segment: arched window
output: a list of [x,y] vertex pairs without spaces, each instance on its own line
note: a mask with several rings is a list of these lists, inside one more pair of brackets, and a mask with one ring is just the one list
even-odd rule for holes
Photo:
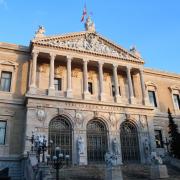
[[121,148],[122,150],[122,158],[123,162],[128,162],[128,161],[132,162],[136,162],[140,160],[139,147],[138,135],[136,126],[132,123],[130,121],[126,121],[122,123],[120,129]]
[[55,147],[57,147],[57,146],[61,148],[61,152],[65,155],[70,155],[70,159],[72,159],[72,127],[69,121],[66,117],[62,116],[55,117],[57,118],[52,119],[49,125],[49,146],[50,144],[50,140],[54,141],[53,142],[53,144],[49,151],[52,155],[54,152]]
[[102,121],[98,120],[91,120],[87,125],[87,150],[88,162],[90,163],[94,163],[92,162],[99,163],[104,162],[104,156],[107,151],[107,130],[105,125]]

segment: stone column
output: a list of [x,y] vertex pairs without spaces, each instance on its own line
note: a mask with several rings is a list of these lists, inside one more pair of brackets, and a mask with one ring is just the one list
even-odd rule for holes
[[88,60],[87,59],[83,59],[83,85],[84,89],[83,92],[84,90],[83,95],[84,99],[89,99],[90,94],[88,90],[88,70],[87,66],[88,64]]
[[118,65],[113,64],[113,75],[114,79],[115,91],[115,100],[116,102],[120,102],[119,86],[117,73],[117,69]]
[[50,55],[50,65],[49,80],[49,84],[48,95],[53,96],[55,95],[54,78],[54,63],[56,55],[52,53]]
[[68,56],[67,57],[67,94],[66,94],[68,98],[72,98],[72,83],[71,80],[72,82],[71,77],[71,67],[72,57]]
[[31,74],[31,78],[30,89],[30,93],[34,93],[32,94],[36,93],[36,78],[37,64],[37,59],[39,52],[35,51],[33,51],[32,54],[32,59]]
[[101,62],[98,62],[99,64],[98,63],[99,67],[99,81],[100,95],[100,100],[103,101],[104,99],[104,91],[103,78],[103,64],[105,63]]
[[144,106],[145,105],[149,105],[149,101],[147,92],[145,88],[144,79],[143,73],[143,69],[140,69],[139,72],[141,84],[142,93]]
[[128,66],[126,68],[127,77],[128,81],[129,95],[129,99],[131,104],[134,104],[135,103],[134,99],[135,101],[134,95],[132,81],[131,74],[130,70],[131,72],[131,68],[132,67]]

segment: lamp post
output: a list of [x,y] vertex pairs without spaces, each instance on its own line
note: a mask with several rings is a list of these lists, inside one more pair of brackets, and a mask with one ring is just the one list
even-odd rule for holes
[[60,147],[56,147],[55,150],[54,155],[50,154],[52,155],[48,155],[46,156],[47,160],[47,165],[51,165],[56,171],[56,180],[59,180],[59,169],[61,169],[64,165],[64,160],[65,160],[67,167],[69,162],[70,156],[68,155],[63,155],[65,154],[61,153],[61,151]]

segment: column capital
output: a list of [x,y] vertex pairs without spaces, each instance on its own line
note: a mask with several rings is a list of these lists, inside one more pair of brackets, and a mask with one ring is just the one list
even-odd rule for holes
[[89,60],[90,59],[86,58],[81,59],[83,60],[83,63],[87,62],[88,64]]
[[66,59],[69,61],[73,59],[73,57],[69,55],[68,55],[67,54]]
[[104,65],[104,62],[102,61],[98,61],[98,64],[102,66]]
[[34,50],[32,52],[33,57],[34,56],[38,56],[39,52],[40,51]]
[[118,68],[118,64],[113,64],[113,68],[117,68],[116,69]]
[[128,65],[125,67],[127,68],[125,69],[130,71],[132,68],[132,66]]
[[55,59],[56,58],[56,54],[54,53],[49,53],[51,59]]
[[145,68],[139,68],[139,72],[143,73],[144,69]]

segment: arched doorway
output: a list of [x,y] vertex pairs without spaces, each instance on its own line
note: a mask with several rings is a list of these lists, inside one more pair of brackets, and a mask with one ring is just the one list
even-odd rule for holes
[[61,148],[61,153],[63,153],[65,155],[70,155],[70,162],[72,159],[72,128],[71,124],[67,118],[63,116],[58,116],[50,121],[49,128],[49,146],[50,144],[50,140],[54,141],[53,142],[53,144],[49,151],[50,154],[54,154],[54,150],[57,146]]
[[122,123],[120,129],[121,148],[122,150],[122,161],[125,162],[139,162],[140,160],[139,147],[138,134],[136,126],[131,122],[130,121],[126,121]]
[[99,163],[104,162],[104,156],[107,150],[107,130],[105,125],[102,121],[98,120],[91,120],[87,125],[87,149],[88,163]]

